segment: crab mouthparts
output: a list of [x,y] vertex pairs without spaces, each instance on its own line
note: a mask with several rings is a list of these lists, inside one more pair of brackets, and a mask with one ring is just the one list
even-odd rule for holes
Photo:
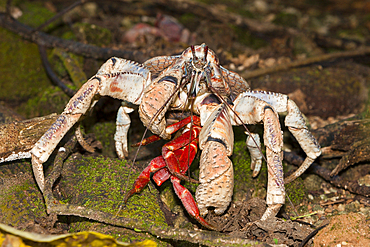
[[191,77],[190,82],[187,87],[187,88],[189,95],[191,98],[195,98],[199,91],[200,87],[199,88],[200,82],[204,77],[204,72],[200,70],[196,69],[195,71],[194,69]]

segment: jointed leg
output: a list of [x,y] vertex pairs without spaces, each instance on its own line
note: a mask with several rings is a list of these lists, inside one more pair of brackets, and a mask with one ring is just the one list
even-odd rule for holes
[[297,140],[303,150],[307,155],[306,159],[304,161],[301,165],[295,172],[285,179],[285,183],[289,183],[301,175],[313,162],[321,153],[321,149],[320,146],[315,138],[312,134],[308,129],[306,125],[305,121],[298,107],[292,100],[288,100],[287,108],[288,114],[285,119],[285,124],[293,135]]
[[248,132],[244,132],[248,135],[246,142],[251,158],[251,168],[253,171],[252,177],[256,177],[259,173],[262,165],[262,161],[263,155],[261,151],[261,144],[259,135],[257,133],[253,133],[249,134]]
[[291,182],[302,174],[312,163],[321,153],[320,146],[315,138],[308,129],[305,121],[300,110],[294,102],[295,101],[290,100],[287,95],[277,93],[273,93],[262,91],[250,91],[243,94],[246,96],[251,96],[259,99],[267,103],[273,107],[277,112],[283,112],[287,111],[288,113],[285,119],[285,124],[293,135],[297,140],[300,145],[307,156],[301,166],[291,175],[285,179],[285,183]]
[[265,106],[264,113],[264,142],[266,146],[266,152],[268,175],[267,195],[266,200],[268,207],[265,212],[261,218],[261,220],[266,220],[267,218],[276,216],[281,207],[285,202],[285,191],[283,175],[282,156],[283,154],[281,149],[283,144],[282,134],[278,116],[271,108]]
[[131,121],[129,116],[128,113],[132,113],[133,109],[122,105],[119,109],[117,114],[116,125],[116,130],[114,138],[115,141],[116,151],[119,157],[119,158],[124,159],[128,157],[128,151],[127,136],[128,130],[130,126]]

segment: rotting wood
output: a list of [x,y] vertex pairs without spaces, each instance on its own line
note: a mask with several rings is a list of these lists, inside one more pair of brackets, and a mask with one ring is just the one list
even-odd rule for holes
[[31,156],[30,151],[33,147],[34,143],[49,129],[52,124],[56,120],[59,115],[54,113],[49,115],[45,116],[22,121],[15,121],[10,123],[0,124],[0,143],[3,143],[0,146],[0,163],[24,158],[30,158]]

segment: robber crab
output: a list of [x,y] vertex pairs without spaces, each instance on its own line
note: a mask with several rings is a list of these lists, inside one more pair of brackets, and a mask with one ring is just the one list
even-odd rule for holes
[[[95,76],[87,81],[69,102],[61,115],[35,145],[31,152],[34,175],[42,192],[44,187],[43,165],[63,137],[76,122],[89,110],[94,106],[100,96],[109,96],[139,105],[139,116],[144,125],[155,134],[164,139],[170,139],[172,133],[166,126],[165,112],[178,110],[191,112],[200,118],[199,147],[202,151],[200,162],[199,185],[196,192],[197,209],[196,204],[184,203],[187,211],[199,211],[199,215],[194,215],[203,225],[208,226],[198,218],[207,215],[209,207],[213,207],[216,214],[222,214],[230,203],[233,192],[233,167],[229,157],[233,151],[233,125],[255,124],[264,123],[264,140],[268,168],[267,209],[260,220],[264,220],[271,216],[275,216],[285,201],[284,183],[290,182],[302,174],[321,153],[320,146],[307,128],[303,117],[296,104],[285,95],[281,94],[261,91],[251,91],[246,81],[239,75],[220,66],[217,55],[203,43],[202,45],[188,47],[181,55],[155,57],[142,64],[114,57],[103,64]],[[282,152],[283,138],[278,116],[279,112],[287,112],[285,124],[301,146],[307,156],[301,167],[283,181]],[[115,139],[117,152],[120,158],[127,158],[127,132],[130,125],[129,113],[133,110],[123,105],[118,112]],[[260,151],[261,144],[258,134],[248,132],[247,146],[251,154],[253,175],[257,175],[261,167],[263,156]],[[183,148],[166,153],[163,157],[168,174],[174,180],[184,177],[180,167],[168,161],[173,158],[180,158]]]

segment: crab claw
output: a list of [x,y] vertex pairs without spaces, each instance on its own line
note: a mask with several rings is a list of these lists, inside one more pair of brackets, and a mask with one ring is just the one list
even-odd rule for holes
[[[154,158],[150,163],[142,172],[135,181],[133,186],[131,190],[126,194],[124,198],[124,202],[126,203],[127,201],[133,194],[138,193],[149,183],[150,179],[150,174],[158,171],[166,166],[166,164],[162,156],[161,156]],[[163,183],[165,180],[161,182]]]
[[193,217],[202,225],[207,228],[213,230],[217,230],[217,228],[207,222],[205,219],[200,216],[200,212],[196,203],[191,193],[184,187],[180,184],[180,179],[174,176],[171,176],[171,181],[173,185],[176,194],[179,198],[184,206],[187,212]]

